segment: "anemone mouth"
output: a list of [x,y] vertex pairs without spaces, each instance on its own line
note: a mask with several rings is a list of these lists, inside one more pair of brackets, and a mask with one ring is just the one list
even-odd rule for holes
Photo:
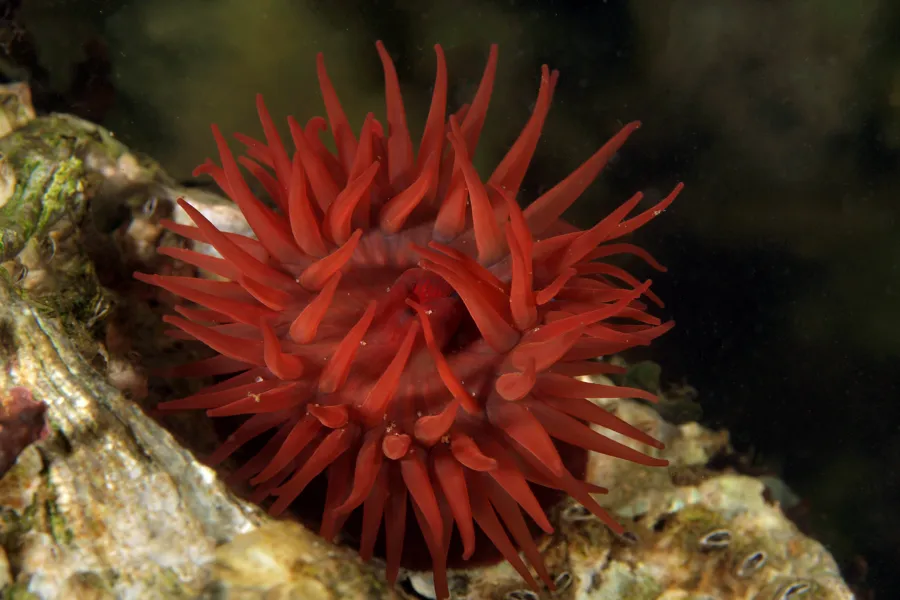
[[[663,444],[600,408],[589,398],[634,397],[655,400],[648,392],[580,380],[581,376],[616,372],[616,368],[594,359],[650,342],[673,326],[649,314],[645,300],[662,305],[649,287],[606,259],[628,253],[663,268],[640,248],[618,240],[663,212],[681,191],[680,184],[656,206],[629,218],[642,199],[638,193],[586,232],[562,224],[559,217],[577,199],[640,124],[629,123],[572,174],[522,210],[516,198],[545,120],[558,76],[544,65],[535,110],[514,145],[485,182],[471,162],[485,118],[498,62],[495,45],[472,103],[447,116],[447,76],[443,51],[436,45],[437,73],[431,107],[418,151],[414,153],[394,64],[379,41],[386,86],[387,128],[369,113],[358,136],[353,133],[319,55],[317,68],[328,119],[314,117],[305,126],[288,117],[294,154],[290,155],[260,96],[256,101],[265,141],[238,134],[246,154],[236,158],[217,126],[212,126],[222,165],[208,159],[196,173],[210,175],[243,212],[256,238],[221,232],[188,202],[178,201],[195,225],[163,224],[187,239],[213,245],[218,257],[173,247],[160,252],[215,275],[216,279],[136,274],[138,278],[188,300],[166,319],[176,337],[199,340],[217,353],[211,358],[169,370],[171,376],[218,376],[218,382],[197,394],[159,405],[163,410],[205,410],[208,416],[234,423],[208,462],[215,464],[237,455],[242,463],[229,480],[251,486],[251,498],[278,516],[297,504],[320,509],[319,530],[327,539],[344,530],[357,539],[364,560],[382,543],[389,582],[395,582],[401,563],[417,567],[426,547],[439,598],[448,597],[447,567],[482,559],[492,547],[537,590],[529,565],[546,586],[554,588],[535,541],[535,531],[554,531],[545,511],[554,494],[570,494],[617,533],[623,529],[592,497],[603,489],[581,480],[588,450],[651,466],[667,462],[598,433],[600,427],[659,450]],[[272,203],[264,203],[252,192],[241,167],[267,191]],[[319,136],[329,128],[337,151],[329,152]]]

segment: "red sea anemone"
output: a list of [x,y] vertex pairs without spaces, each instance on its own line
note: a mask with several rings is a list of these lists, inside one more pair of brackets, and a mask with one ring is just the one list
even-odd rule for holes
[[[361,507],[360,554],[371,557],[383,521],[388,580],[394,582],[403,558],[409,508],[430,553],[438,597],[448,596],[446,570],[453,536],[465,560],[474,555],[477,528],[533,587],[537,585],[519,552],[547,585],[553,587],[522,511],[545,533],[553,530],[534,492],[545,487],[571,495],[617,533],[623,530],[591,496],[604,490],[584,482],[564,456],[594,451],[647,465],[666,464],[597,433],[588,424],[598,425],[658,449],[662,444],[590,402],[589,397],[655,397],[643,391],[584,382],[577,377],[617,371],[594,359],[647,343],[672,327],[647,313],[642,297],[661,305],[648,286],[604,259],[630,253],[661,269],[642,249],[616,240],[644,225],[672,202],[681,186],[654,207],[627,219],[642,199],[640,192],[587,231],[579,231],[559,219],[640,124],[628,124],[572,174],[522,210],[516,199],[548,112],[558,74],[544,66],[535,109],[520,135],[485,183],[471,163],[488,108],[498,60],[494,46],[474,100],[447,118],[447,72],[442,48],[436,45],[437,71],[431,107],[417,152],[411,141],[396,71],[384,46],[377,43],[385,74],[387,129],[370,113],[355,136],[319,55],[316,67],[328,118],[314,117],[304,125],[287,118],[294,151],[289,153],[261,98],[256,99],[265,141],[237,134],[247,154],[236,159],[218,128],[212,127],[222,166],[208,160],[196,172],[210,175],[243,212],[256,239],[220,231],[185,200],[178,201],[197,227],[165,223],[177,235],[214,246],[221,258],[174,247],[159,251],[214,275],[216,279],[138,274],[138,278],[187,299],[166,322],[215,351],[218,355],[177,369],[179,375],[220,377],[221,381],[197,394],[160,405],[165,410],[202,409],[211,417],[242,416],[243,420],[210,459],[216,464],[249,444],[254,452],[233,476],[252,485],[256,502],[272,500],[270,513],[281,515],[320,474],[326,487],[320,533],[331,539]],[[263,203],[247,184],[242,166],[272,200]],[[329,128],[337,151],[330,152],[319,136]]]

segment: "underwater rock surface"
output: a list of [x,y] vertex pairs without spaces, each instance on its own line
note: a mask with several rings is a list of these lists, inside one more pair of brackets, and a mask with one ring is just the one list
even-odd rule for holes
[[[619,417],[636,424],[668,445],[664,455],[673,463],[668,469],[649,468],[593,454],[588,466],[588,480],[614,490],[598,500],[627,528],[625,536],[616,536],[573,500],[564,504],[552,519],[558,531],[542,548],[560,590],[542,596],[549,599],[606,600],[744,599],[749,600],[851,600],[853,596],[841,577],[834,559],[821,544],[801,533],[774,501],[767,500],[766,486],[760,479],[728,472],[715,472],[706,467],[710,459],[728,449],[727,432],[713,432],[693,422],[676,427],[663,421],[652,407],[630,400],[597,401]],[[458,598],[487,598],[501,600],[537,600],[542,597],[524,587],[512,568],[504,564],[470,572],[457,588]],[[414,587],[422,590],[426,582],[420,581]]]
[[791,598],[852,598],[830,553],[816,541],[806,536],[784,514],[763,480],[726,471],[715,472],[705,468],[711,457],[723,451],[728,439],[724,432],[714,433],[692,422],[675,428],[659,421],[652,408],[625,400],[613,411],[623,418],[654,421],[668,447],[666,455],[672,463],[667,473],[629,465],[627,472],[604,457],[596,457],[589,465],[589,478],[598,481],[611,478],[632,483],[632,491],[616,486],[617,497],[610,499],[619,518],[631,520],[635,541],[609,554],[610,564],[604,572],[618,571],[621,575],[601,584],[597,594],[582,596],[586,598],[612,598],[617,585],[660,590],[662,597],[679,597],[680,593],[703,596],[781,600]]
[[[129,275],[135,264],[147,267],[164,235],[157,219],[173,212],[173,200],[182,193],[228,222],[235,216],[223,199],[194,190],[182,190],[151,161],[131,153],[106,130],[71,116],[55,115],[38,118],[16,104],[3,120],[10,129],[0,141],[0,393],[22,388],[45,407],[49,431],[23,450],[0,482],[0,587],[5,596],[19,598],[275,598],[332,599],[428,598],[433,591],[427,574],[407,574],[399,590],[387,589],[380,564],[364,565],[352,550],[330,544],[295,522],[270,519],[261,509],[236,497],[213,470],[199,462],[209,435],[183,420],[170,425],[174,435],[143,410],[174,390],[150,384],[145,371],[177,348],[159,335],[160,328]],[[672,426],[644,403],[605,400],[606,408],[665,442],[671,469],[650,469],[595,454],[588,466],[588,479],[615,491],[602,499],[631,533],[619,538],[574,503],[564,503],[551,515],[558,532],[541,544],[559,590],[543,597],[557,599],[673,598],[851,599],[829,552],[799,531],[767,497],[762,480],[706,467],[712,457],[728,448],[728,434],[710,431],[692,422]],[[450,574],[454,598],[514,600],[539,599],[506,563]],[[13,96],[28,99],[19,88]],[[178,440],[190,440],[190,451]]]

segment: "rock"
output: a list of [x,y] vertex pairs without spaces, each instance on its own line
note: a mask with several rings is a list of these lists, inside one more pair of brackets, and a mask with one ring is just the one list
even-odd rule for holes
[[[508,564],[470,571],[453,579],[455,598],[481,598],[495,600],[524,600],[553,599],[586,600],[719,598],[757,600],[815,599],[820,600],[850,600],[854,597],[842,579],[834,559],[822,545],[802,533],[765,494],[766,486],[762,480],[729,472],[715,472],[706,467],[711,458],[728,448],[728,433],[711,431],[693,422],[675,427],[661,419],[651,406],[630,400],[597,400],[599,404],[668,444],[661,454],[672,462],[668,469],[649,468],[593,453],[588,463],[588,480],[610,489],[610,494],[599,499],[628,530],[622,538],[614,535],[592,515],[572,500],[565,503],[552,519],[558,531],[542,548],[559,590],[538,595],[526,588]],[[627,439],[605,430],[604,434],[626,444]]]
[[85,597],[67,595],[67,589],[105,590],[117,597],[152,598],[191,597],[208,580],[207,563],[212,559],[217,545],[260,524],[263,518],[259,510],[233,498],[211,470],[198,463],[174,438],[118,392],[87,364],[56,323],[43,317],[3,283],[0,289],[0,325],[9,337],[3,360],[7,367],[0,375],[0,387],[24,386],[46,404],[51,433],[38,447],[41,468],[23,474],[21,461],[0,482],[1,495],[14,498],[17,491],[29,490],[29,496],[15,505],[3,502],[3,545],[15,566],[15,584],[41,598]]
[[360,569],[358,555],[349,548],[338,549],[301,525],[290,522],[268,523],[248,533],[238,536],[229,543],[218,548],[212,572],[214,583],[208,587],[205,597],[270,600],[295,598],[307,600],[364,600],[395,597],[383,580],[373,577],[365,570]]

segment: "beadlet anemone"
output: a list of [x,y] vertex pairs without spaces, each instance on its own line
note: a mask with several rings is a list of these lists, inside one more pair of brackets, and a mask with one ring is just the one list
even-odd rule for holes
[[[261,97],[256,101],[265,141],[236,133],[246,155],[236,158],[217,126],[211,126],[222,165],[208,159],[195,173],[209,175],[240,208],[256,238],[223,232],[182,198],[179,202],[196,226],[163,223],[177,235],[213,246],[219,257],[168,246],[159,251],[216,277],[136,276],[189,301],[164,318],[181,338],[200,340],[217,355],[171,370],[176,376],[217,376],[219,382],[192,396],[160,404],[163,410],[205,410],[208,416],[243,418],[208,461],[216,465],[241,449],[245,461],[231,479],[251,485],[254,500],[280,516],[315,479],[325,489],[320,533],[329,540],[355,522],[361,556],[368,561],[378,546],[393,584],[401,565],[413,563],[412,539],[427,546],[438,597],[448,597],[447,569],[472,558],[479,544],[499,552],[533,588],[538,586],[521,554],[542,581],[553,586],[532,534],[554,531],[545,512],[548,488],[573,497],[617,533],[623,529],[591,496],[606,491],[582,480],[585,453],[593,451],[647,465],[667,464],[596,432],[591,423],[657,449],[663,444],[592,403],[591,398],[622,397],[656,399],[644,391],[582,381],[579,376],[618,372],[598,358],[648,343],[672,327],[649,314],[644,299],[662,305],[649,286],[608,261],[614,255],[633,254],[659,270],[663,268],[641,248],[619,240],[660,214],[681,190],[681,184],[657,205],[628,219],[643,198],[639,192],[587,231],[579,230],[559,219],[640,124],[631,122],[563,181],[521,209],[517,197],[550,107],[558,74],[544,66],[534,111],[515,142],[485,182],[471,163],[486,116],[497,67],[498,49],[493,46],[474,100],[447,117],[447,71],[442,47],[436,46],[437,70],[430,110],[417,151],[411,141],[397,74],[388,52],[377,44],[385,75],[387,129],[370,112],[355,135],[319,55],[316,69],[328,118],[286,119],[294,151],[288,150]],[[264,203],[250,187],[241,166],[269,197]],[[320,136],[330,129],[336,152],[328,149]]]

